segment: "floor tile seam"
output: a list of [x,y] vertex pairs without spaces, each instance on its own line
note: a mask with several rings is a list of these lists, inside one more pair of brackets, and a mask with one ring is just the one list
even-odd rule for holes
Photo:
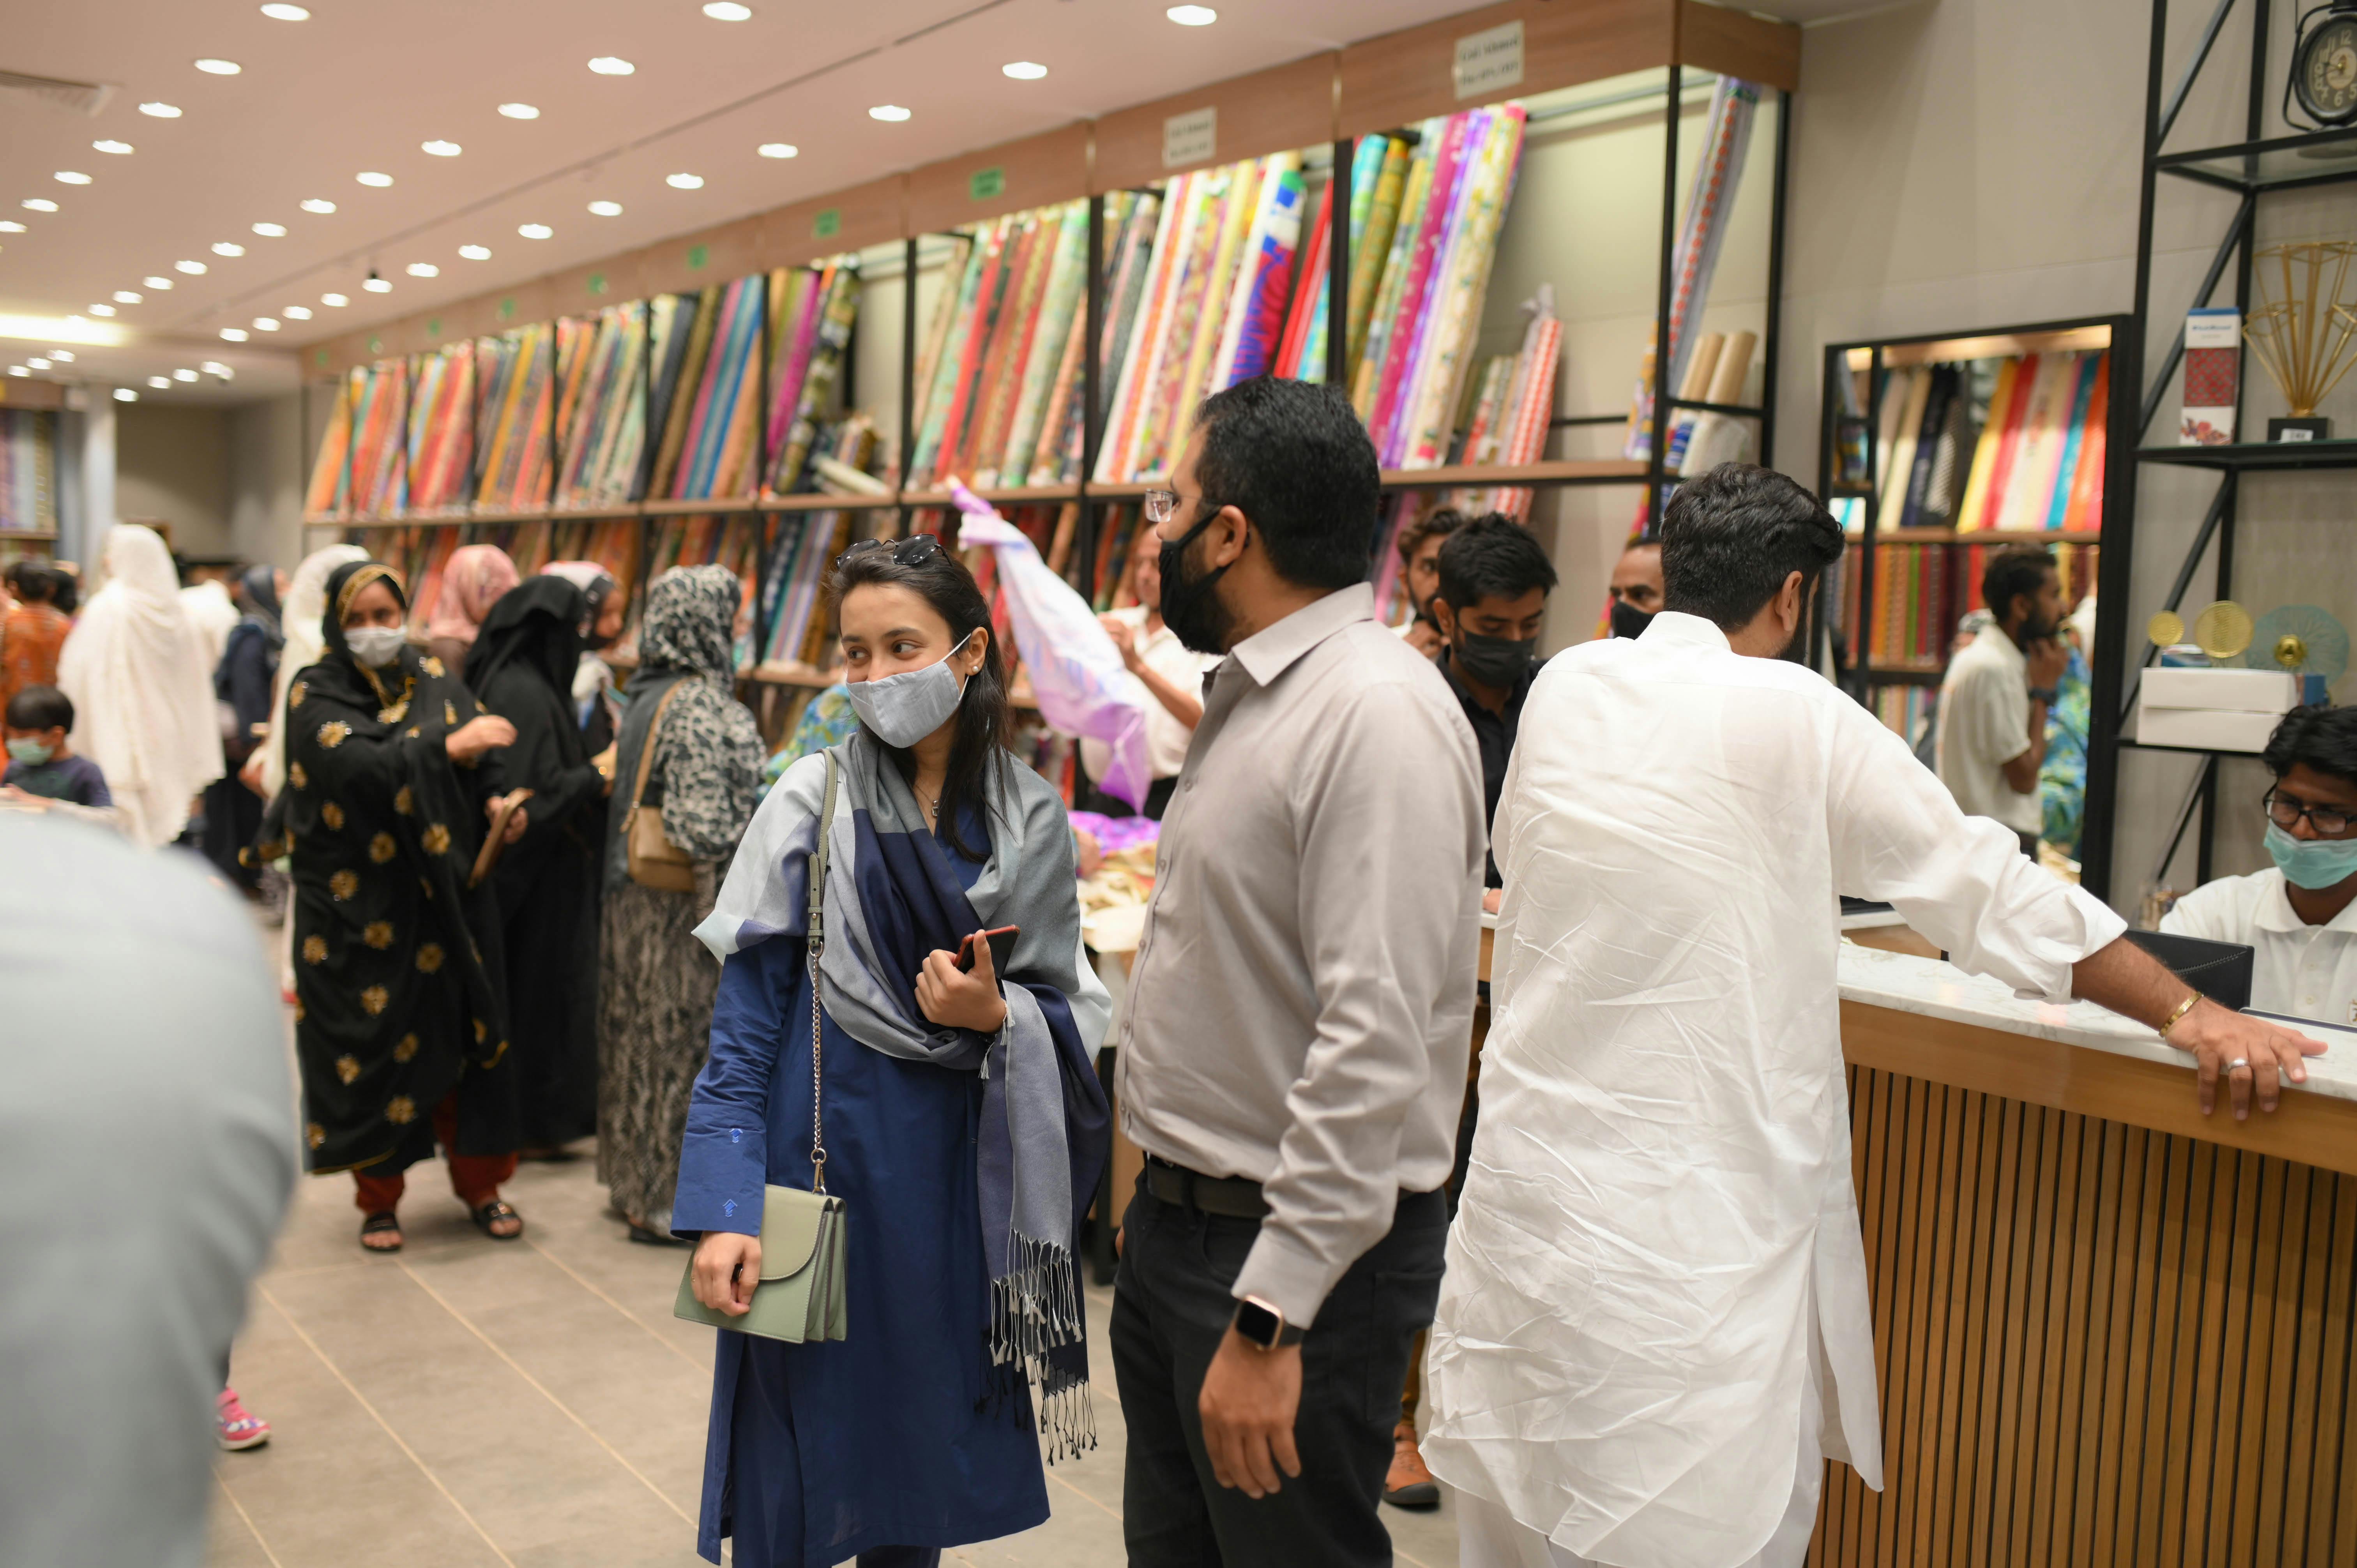
[[237,1497],[222,1477],[216,1473],[214,1478],[222,1494],[227,1499],[273,1568],[285,1568],[250,1513]]
[[683,1350],[673,1341],[603,1290],[582,1276],[555,1254],[527,1236],[527,1243],[534,1251],[555,1266],[582,1287],[697,1370],[708,1372],[711,1369]]
[[1043,1466],[1043,1471],[1049,1480],[1070,1491],[1118,1521],[1122,1519],[1121,1512],[1058,1474],[1053,1466]]
[[415,1284],[544,1399],[567,1418],[686,1524],[694,1528],[697,1521],[573,1409],[551,1391],[406,1263],[401,1261],[399,1267]]
[[396,1445],[506,1568],[516,1568],[515,1563],[436,1473],[373,1404],[285,1305],[259,1281],[254,1289]]

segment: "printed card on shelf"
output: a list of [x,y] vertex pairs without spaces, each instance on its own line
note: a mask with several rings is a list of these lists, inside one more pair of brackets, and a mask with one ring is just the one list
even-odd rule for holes
[[2201,307],[2188,312],[2179,445],[2225,445],[2234,442],[2241,340],[2240,311],[2233,307]]

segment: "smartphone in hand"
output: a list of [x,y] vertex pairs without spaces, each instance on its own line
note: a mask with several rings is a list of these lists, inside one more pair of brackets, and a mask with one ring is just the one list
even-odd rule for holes
[[[1011,961],[1016,941],[1019,934],[1019,926],[1009,926],[982,933],[988,940],[995,972],[1004,976]],[[958,950],[955,965],[960,972],[972,972],[975,960],[973,934],[969,934]]]

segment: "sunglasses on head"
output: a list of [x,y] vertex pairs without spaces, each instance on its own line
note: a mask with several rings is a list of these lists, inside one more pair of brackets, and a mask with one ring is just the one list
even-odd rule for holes
[[904,566],[913,565],[942,553],[938,537],[931,534],[920,533],[899,541],[882,538],[865,540],[853,544],[835,559],[834,567],[839,570],[856,560],[870,556],[880,551],[889,551],[894,563]]

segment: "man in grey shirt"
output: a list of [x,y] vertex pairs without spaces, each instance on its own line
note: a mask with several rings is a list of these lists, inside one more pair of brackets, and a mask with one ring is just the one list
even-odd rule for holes
[[107,830],[24,813],[0,814],[0,1568],[198,1568],[204,1559],[216,1396],[252,1279],[266,1259],[297,1173],[295,1097],[275,981],[243,903],[210,879],[193,855],[140,849]]
[[1163,617],[1188,647],[1228,655],[1216,671],[1161,833],[1156,886],[1132,980],[1117,1086],[1119,1116],[1148,1163],[1127,1212],[1111,1337],[1127,1432],[1125,1529],[1132,1568],[1390,1563],[1378,1505],[1410,1343],[1433,1313],[1445,1249],[1446,1200],[1475,994],[1484,843],[1483,794],[1474,736],[1437,671],[1375,621],[1365,576],[1379,511],[1377,457],[1347,401],[1331,388],[1262,378],[1207,399],[1170,485],[1146,500],[1162,540]]

